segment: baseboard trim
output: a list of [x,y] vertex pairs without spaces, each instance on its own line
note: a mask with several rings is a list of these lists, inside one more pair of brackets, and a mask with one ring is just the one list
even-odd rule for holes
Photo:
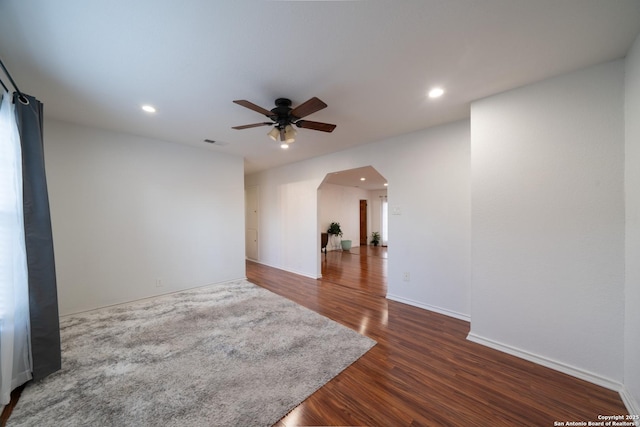
[[[638,401],[634,399],[632,395],[628,391],[624,385],[620,392],[621,398],[629,414],[636,415],[640,415],[640,405]],[[640,424],[636,422],[636,425],[640,425]]]
[[130,304],[154,298],[178,293],[215,285],[221,285],[239,281],[240,280],[247,280],[245,276],[237,278],[216,282],[186,287],[185,288],[165,290],[164,292],[141,297],[131,300],[115,302],[104,305],[92,307],[75,309],[74,311],[66,312],[59,314],[59,318],[61,319],[65,317],[90,312],[96,310],[118,306]]
[[409,305],[455,318],[463,321],[470,322],[470,316],[450,310],[439,307],[426,304],[419,302],[406,298],[391,294],[387,294],[386,298],[391,300]]
[[285,268],[281,266],[278,266],[274,265],[264,262],[247,258],[249,260],[258,264],[277,269],[302,276],[313,279],[315,280],[319,278],[304,272],[298,271],[291,269]]
[[584,370],[576,367],[541,356],[510,346],[482,337],[470,332],[467,337],[468,340],[494,349],[549,368],[589,382],[620,393],[624,386],[620,383],[615,381]]

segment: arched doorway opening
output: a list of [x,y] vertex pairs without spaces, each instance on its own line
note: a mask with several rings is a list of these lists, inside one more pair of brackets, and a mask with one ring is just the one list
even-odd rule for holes
[[[387,179],[371,166],[328,173],[318,188],[318,227],[322,234],[327,232],[331,223],[338,222],[343,236],[323,235],[321,241],[326,244],[319,256],[320,269],[323,280],[328,280],[343,286],[354,287],[364,292],[386,297],[387,285],[386,275],[388,238],[386,225],[387,193]],[[375,233],[378,239],[373,239]],[[377,240],[377,246],[372,242]]]

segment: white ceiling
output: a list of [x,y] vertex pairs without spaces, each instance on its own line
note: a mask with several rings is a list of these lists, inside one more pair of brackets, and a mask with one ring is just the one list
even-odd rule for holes
[[[249,173],[444,123],[468,117],[470,101],[562,73],[624,56],[640,29],[640,0],[406,0],[330,1],[161,0],[0,0],[0,55],[22,90],[43,100],[47,117],[191,145],[243,156]],[[264,121],[261,115],[231,102],[243,98],[270,110],[277,97],[289,97],[295,106],[316,95],[329,107],[306,118],[338,125],[332,134],[299,128],[297,140],[287,152],[266,137],[267,127],[232,131],[232,126]],[[447,93],[440,100],[429,100],[424,93],[434,85],[442,85]],[[148,102],[159,110],[154,116],[142,112],[139,107]],[[221,142],[220,146],[203,143],[205,137]]]
[[371,166],[366,166],[347,170],[329,173],[325,177],[322,183],[325,184],[329,184],[353,187],[359,188],[363,190],[385,190],[387,181],[376,169]]

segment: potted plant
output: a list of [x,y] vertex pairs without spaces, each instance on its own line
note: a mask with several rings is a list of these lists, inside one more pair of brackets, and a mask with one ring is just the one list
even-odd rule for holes
[[375,245],[373,246],[378,246],[378,245],[380,242],[380,233],[378,232],[372,232],[371,239],[371,244]]
[[330,235],[342,236],[343,234],[340,224],[337,222],[332,222],[329,227],[328,231],[326,232]]
[[335,243],[335,239],[341,237],[343,234],[341,227],[339,222],[332,222],[329,227],[327,231],[327,233],[331,239],[332,235],[334,243],[332,243],[332,247],[335,249],[338,245]]

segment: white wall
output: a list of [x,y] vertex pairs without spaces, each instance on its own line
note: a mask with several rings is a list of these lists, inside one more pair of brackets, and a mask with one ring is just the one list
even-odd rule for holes
[[[326,232],[332,222],[339,222],[343,233],[342,240],[352,240],[352,246],[359,246],[360,216],[360,200],[368,200],[368,192],[359,188],[323,183],[318,191],[319,205],[319,218],[320,228],[322,232]],[[330,238],[329,244],[327,249],[332,250],[341,249],[339,243],[335,245],[339,238],[332,242]],[[336,247],[331,247],[332,243]]]
[[318,188],[325,175],[317,171],[309,170],[298,163],[286,167],[273,169],[257,175],[245,176],[246,187],[257,185],[259,193],[258,198],[260,205],[258,251],[259,257],[258,262],[295,273],[314,278],[320,277],[316,267],[320,244],[320,229],[317,221],[318,215]]
[[471,108],[472,249],[472,318],[470,338],[577,375],[615,389],[623,381],[624,268],[624,196],[623,191],[624,147],[623,100],[624,62],[616,61],[567,74],[474,102]]
[[[261,217],[260,262],[316,278],[320,273],[319,233],[320,233],[317,189],[327,173],[371,165],[388,180],[389,206],[398,209],[401,215],[389,215],[389,230],[388,297],[462,318],[469,318],[470,213],[469,172],[470,150],[469,121],[462,121],[397,137],[247,176],[246,185],[260,185]],[[402,278],[404,272],[410,272],[411,282],[404,282]]]
[[[382,218],[381,216],[382,196],[387,196],[387,190],[373,190],[368,192],[369,221],[368,228],[368,245],[371,241],[371,232],[379,232],[382,239]],[[383,244],[381,239],[380,244]]]
[[625,294],[626,298],[624,377],[626,392],[623,397],[631,414],[640,414],[640,261],[640,37],[639,35],[628,55],[626,60],[625,103],[625,185],[626,207],[626,280]]
[[[46,120],[44,135],[47,176],[52,219],[60,312],[66,314],[169,292],[244,277],[244,216],[243,159],[190,147],[113,132],[78,126],[53,120]],[[162,287],[156,287],[156,279],[161,279]]]

